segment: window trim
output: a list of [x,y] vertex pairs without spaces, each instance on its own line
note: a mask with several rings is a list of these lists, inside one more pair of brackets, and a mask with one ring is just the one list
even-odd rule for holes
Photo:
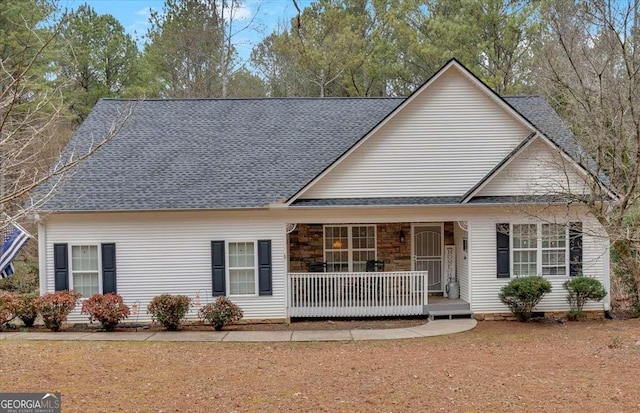
[[[570,278],[570,234],[569,232],[570,222],[509,222],[509,240],[510,278],[516,278],[521,277],[526,275],[515,276],[514,271],[514,247],[513,245],[514,235],[513,225],[536,225],[536,275],[552,279],[566,279]],[[565,266],[566,270],[564,275],[543,275],[542,270],[542,225],[551,224],[564,226],[565,232]],[[549,249],[545,250],[560,250],[559,248]]]
[[[226,262],[225,269],[225,285],[227,293],[227,297],[259,297],[259,283],[258,276],[259,278],[258,264],[257,239],[239,239],[237,240],[225,240],[225,258]],[[230,244],[234,243],[236,244],[241,243],[253,243],[254,267],[253,266],[254,274],[254,293],[250,294],[232,294],[231,289],[231,277],[230,273],[232,268],[230,260]],[[233,269],[247,269],[251,267],[233,267]]]
[[[540,273],[543,277],[554,277],[561,278],[570,276],[570,244],[569,223],[547,223],[545,222],[540,224],[540,230],[539,228],[540,236],[540,247],[539,251]],[[558,251],[562,248],[544,248],[542,245],[543,238],[542,227],[544,225],[559,225],[564,227],[565,239],[564,237],[565,245],[564,249],[565,255],[564,265],[565,269],[565,274],[550,274],[544,275],[544,266],[542,258],[543,251]],[[558,267],[557,265],[555,266],[547,266],[547,268],[554,267]]]
[[368,251],[371,249],[353,248],[353,227],[373,227],[374,237],[374,260],[378,260],[377,251],[378,253],[377,244],[377,224],[323,224],[323,260],[326,264],[327,260],[326,235],[326,227],[347,227],[347,249],[341,251],[346,251],[348,255],[348,273],[354,272],[353,267],[354,262],[353,259],[353,251]]
[[[73,244],[69,243],[68,253],[69,271],[69,291],[74,290],[74,276],[73,261],[73,247],[83,247],[87,246],[92,247],[96,247],[97,253],[97,261],[98,269],[97,267],[98,279],[98,290],[97,294],[103,294],[103,287],[102,264],[102,260],[101,243],[97,242],[89,242],[85,243],[77,243]],[[80,300],[84,300],[90,298],[82,296]]]
[[[510,274],[514,277],[519,277],[524,275],[515,275],[514,266],[515,268],[515,252],[535,252],[536,259],[535,263],[536,267],[536,274],[538,275],[541,268],[540,263],[540,226],[535,223],[511,223],[509,230],[510,235],[509,239],[510,245]],[[535,229],[536,237],[535,246],[527,248],[516,248],[514,245],[514,239],[516,238],[514,226],[523,226],[525,225],[530,226],[535,224]]]

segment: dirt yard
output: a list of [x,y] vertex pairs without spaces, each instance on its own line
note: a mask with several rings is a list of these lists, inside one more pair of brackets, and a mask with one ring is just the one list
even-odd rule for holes
[[365,412],[510,411],[631,412],[640,411],[640,342],[640,320],[558,323],[480,322],[475,330],[452,336],[394,341],[333,343],[164,343],[0,341],[0,392],[59,391],[63,394],[63,412],[131,412],[358,411]]

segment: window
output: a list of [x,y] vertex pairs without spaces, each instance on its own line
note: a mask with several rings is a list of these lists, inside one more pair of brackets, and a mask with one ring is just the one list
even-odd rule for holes
[[256,283],[255,246],[254,242],[229,242],[229,295],[252,295],[256,294]]
[[98,249],[98,245],[83,245],[81,246],[72,246],[71,251],[71,288],[80,293],[83,297],[87,298],[100,292],[99,268]]
[[568,226],[560,224],[543,224],[513,224],[511,229],[512,251],[512,276],[546,275],[553,276],[563,276],[568,275]]
[[324,230],[325,241],[324,245],[325,253],[325,260],[327,263],[327,272],[349,272],[349,227],[345,226],[333,226],[329,227],[327,226]]
[[340,226],[324,226],[324,242],[325,258],[328,272],[362,272],[366,271],[366,265],[367,261],[376,259],[376,227],[373,225],[344,225]]
[[567,275],[567,231],[566,226],[555,224],[542,224],[542,275]]
[[537,229],[535,224],[513,224],[513,275],[518,276],[537,275]]

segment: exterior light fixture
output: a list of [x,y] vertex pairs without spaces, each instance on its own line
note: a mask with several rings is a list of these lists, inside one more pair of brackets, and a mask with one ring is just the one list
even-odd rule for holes
[[404,243],[405,241],[405,234],[403,230],[401,229],[399,233],[399,239],[400,243]]

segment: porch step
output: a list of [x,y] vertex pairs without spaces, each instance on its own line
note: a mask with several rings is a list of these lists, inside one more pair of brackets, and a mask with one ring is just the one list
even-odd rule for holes
[[434,311],[447,311],[470,310],[470,304],[465,302],[457,302],[449,303],[444,302],[440,303],[430,303],[423,306],[424,312],[425,314]]
[[468,318],[472,318],[474,313],[469,310],[439,310],[434,311],[428,311],[429,320],[447,319]]

